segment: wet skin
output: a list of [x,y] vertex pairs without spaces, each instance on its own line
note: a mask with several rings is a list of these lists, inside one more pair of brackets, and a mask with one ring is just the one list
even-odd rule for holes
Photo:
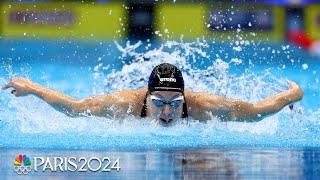
[[[157,106],[152,100],[150,95],[148,95],[147,102],[147,112],[148,116],[154,119],[158,120],[161,125],[168,126],[174,124],[175,121],[181,117],[183,110],[183,106],[184,100],[178,101],[178,105],[177,107],[173,107],[168,104],[165,104],[161,107]],[[155,91],[151,93],[153,94],[152,95],[160,99],[165,102],[169,102],[180,96],[182,96],[182,93],[178,92],[170,91]]]
[[[288,89],[278,93],[269,96],[255,103],[252,103],[237,99],[232,99],[219,96],[209,92],[193,92],[188,90],[184,92],[184,97],[181,97],[182,93],[169,91],[158,91],[152,92],[153,100],[149,94],[147,98],[147,116],[159,120],[160,124],[167,125],[171,125],[182,116],[183,108],[183,101],[186,100],[188,105],[188,116],[197,120],[210,120],[214,116],[219,118],[224,121],[256,122],[261,120],[266,117],[278,112],[286,106],[303,99],[303,90],[294,82],[288,80]],[[81,99],[76,99],[65,94],[40,85],[26,78],[21,78],[15,77],[3,86],[2,89],[14,89],[10,92],[16,97],[30,95],[34,95],[43,100],[57,110],[71,117],[76,117],[83,116],[90,111],[90,115],[105,117],[109,117],[122,118],[128,115],[132,115],[140,117],[147,88],[141,88],[136,90],[130,89],[104,95],[92,96]],[[169,102],[180,96],[180,104]],[[117,111],[112,110],[117,106]]]

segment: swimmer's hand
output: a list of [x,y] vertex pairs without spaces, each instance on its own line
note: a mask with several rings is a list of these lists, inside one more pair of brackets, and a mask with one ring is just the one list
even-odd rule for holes
[[294,102],[301,100],[303,97],[303,92],[301,88],[294,82],[292,81],[288,81],[289,91],[288,100]]
[[10,82],[3,86],[2,89],[3,90],[10,88],[12,88],[14,89],[10,92],[17,97],[21,96],[25,96],[31,93],[32,92],[32,88],[33,82],[30,80],[26,78],[22,78],[16,77],[14,78],[12,78]]

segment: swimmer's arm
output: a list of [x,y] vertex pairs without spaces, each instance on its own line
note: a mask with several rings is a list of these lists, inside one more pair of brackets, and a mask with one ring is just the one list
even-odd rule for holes
[[64,94],[45,87],[33,82],[26,78],[22,78],[16,77],[11,79],[12,80],[1,88],[4,90],[9,88],[13,88],[14,89],[10,92],[17,97],[19,97],[29,95],[34,95],[40,98],[57,110],[66,114],[73,117],[74,113],[73,108],[77,101],[73,98]]
[[72,114],[77,115],[82,114],[86,114],[104,117],[124,117],[127,115],[139,115],[140,112],[138,100],[137,96],[139,96],[139,90],[124,90],[119,92],[113,93],[106,95],[88,97],[84,99],[75,101],[71,107]]
[[212,116],[216,116],[223,121],[243,121],[252,122],[259,121],[266,117],[266,116],[271,115],[281,110],[285,106],[302,99],[303,93],[299,86],[293,82],[289,82],[289,90],[284,91],[280,93],[270,96],[263,100],[255,104],[249,103],[241,100],[227,99],[223,97],[208,93],[190,93],[190,100],[186,102],[188,102],[190,115],[198,119],[203,120],[207,120],[212,118]]
[[46,102],[50,105],[55,109],[69,116],[74,117],[86,115],[88,114],[98,116],[109,116],[124,115],[121,113],[135,113],[137,108],[134,103],[135,94],[142,90],[132,90],[124,91],[117,93],[106,95],[93,97],[89,97],[81,100],[76,99],[51,89],[45,87],[33,82],[28,79],[24,78],[13,78],[9,83],[2,87],[2,89],[12,88],[15,89],[10,92],[16,96],[34,95],[40,98]]
[[270,96],[265,99],[254,104],[238,100],[226,100],[230,110],[228,113],[227,117],[229,117],[228,120],[239,121],[245,121],[252,122],[259,121],[268,116],[278,112],[285,106],[295,102],[301,100],[303,96],[303,92],[297,84],[293,82],[289,82],[289,89],[274,95]]

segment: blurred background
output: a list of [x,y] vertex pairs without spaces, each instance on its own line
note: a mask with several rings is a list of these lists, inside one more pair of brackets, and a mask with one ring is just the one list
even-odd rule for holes
[[[222,41],[235,39],[235,34],[240,34],[242,38],[277,42],[288,40],[298,44],[304,48],[311,46],[309,40],[320,39],[320,5],[316,4],[319,0],[239,0],[209,1],[173,0],[169,1],[151,0],[134,1],[90,0],[75,1],[69,0],[13,0],[1,2],[0,31],[1,38],[37,38],[52,39],[61,38],[89,40],[95,39],[102,40],[126,39],[159,40],[178,39],[182,37],[186,40],[201,37],[218,39]],[[292,32],[298,33],[299,37],[293,36]]]

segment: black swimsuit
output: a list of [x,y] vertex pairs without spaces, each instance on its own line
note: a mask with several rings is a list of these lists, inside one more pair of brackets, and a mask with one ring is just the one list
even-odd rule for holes
[[[146,104],[148,94],[150,93],[148,92],[147,92],[145,97],[143,106],[141,111],[141,115],[139,116],[144,117],[146,117],[147,111],[147,102]],[[183,112],[181,116],[181,118],[186,118],[188,117],[187,106],[186,100],[184,98],[183,108]]]

